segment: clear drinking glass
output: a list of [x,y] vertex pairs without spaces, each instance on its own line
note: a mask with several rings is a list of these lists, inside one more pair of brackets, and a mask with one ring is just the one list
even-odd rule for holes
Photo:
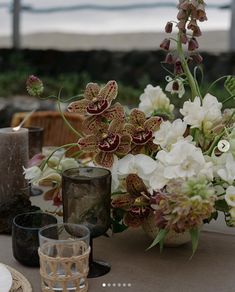
[[30,213],[25,213],[17,215],[13,220],[12,231],[12,244],[13,254],[16,260],[25,265],[30,266],[39,266],[39,261],[38,252],[39,242],[38,233],[39,229],[47,225],[57,223],[57,219],[53,215],[41,212],[28,212]]
[[42,291],[52,292],[59,291],[63,292],[67,291],[76,292],[84,292],[88,290],[87,276],[89,268],[89,257],[90,249],[89,245],[90,235],[89,229],[82,225],[61,223],[47,226],[43,228],[39,231],[39,235],[40,247],[38,251],[40,260],[40,270]]
[[101,276],[109,272],[111,268],[109,264],[103,261],[94,261],[93,258],[92,248],[93,244],[93,238],[104,235],[110,226],[110,207],[111,185],[111,172],[107,169],[96,167],[82,167],[78,168],[75,168],[64,171],[62,175],[62,189],[64,222],[67,222],[86,225],[89,229],[91,234],[91,239],[90,244],[91,248],[88,279]]

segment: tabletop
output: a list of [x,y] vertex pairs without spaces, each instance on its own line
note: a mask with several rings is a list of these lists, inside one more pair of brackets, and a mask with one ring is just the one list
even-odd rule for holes
[[[103,236],[94,240],[94,258],[101,259],[107,261],[112,265],[111,271],[106,275],[102,277],[93,279],[89,279],[89,292],[122,292],[126,291],[135,292],[196,292],[200,291],[207,292],[218,292],[216,291],[230,292],[235,291],[234,285],[235,281],[234,275],[235,265],[235,236],[221,234],[210,232],[202,232],[200,239],[198,250],[191,260],[191,247],[190,243],[179,247],[171,248],[165,248],[161,255],[157,247],[147,251],[146,250],[151,241],[141,229],[135,230],[131,229],[120,234],[116,234],[108,238]],[[0,235],[0,262],[7,264],[25,275],[32,285],[34,292],[40,292],[40,277],[38,268],[31,268],[23,266],[13,258],[11,246],[11,236]]]

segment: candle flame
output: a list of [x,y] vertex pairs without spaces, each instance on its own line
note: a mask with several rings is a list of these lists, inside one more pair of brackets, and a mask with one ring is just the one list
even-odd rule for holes
[[26,115],[22,121],[18,126],[12,128],[15,132],[20,130],[20,129],[28,118],[37,110],[35,109],[33,110]]

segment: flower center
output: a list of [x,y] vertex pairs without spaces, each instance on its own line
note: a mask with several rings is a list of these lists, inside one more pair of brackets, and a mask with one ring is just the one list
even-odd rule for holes
[[143,145],[144,144],[148,142],[152,137],[152,131],[146,130],[143,130],[136,132],[133,136],[132,138],[134,143],[137,144]]
[[103,113],[109,106],[109,104],[107,100],[97,100],[97,98],[94,98],[90,104],[88,105],[86,109],[89,114],[96,115]]
[[101,151],[110,152],[111,152],[115,151],[118,147],[120,143],[120,139],[119,135],[114,134],[110,133],[112,134],[104,134],[103,137],[102,141],[100,141],[98,146]]

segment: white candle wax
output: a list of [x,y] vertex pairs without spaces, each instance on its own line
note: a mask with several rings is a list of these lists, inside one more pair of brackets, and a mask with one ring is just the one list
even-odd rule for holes
[[27,182],[24,177],[23,171],[23,167],[27,167],[28,161],[28,129],[22,128],[15,132],[12,128],[1,128],[0,131],[0,204],[6,202],[11,197],[16,195],[20,193],[27,193]]

